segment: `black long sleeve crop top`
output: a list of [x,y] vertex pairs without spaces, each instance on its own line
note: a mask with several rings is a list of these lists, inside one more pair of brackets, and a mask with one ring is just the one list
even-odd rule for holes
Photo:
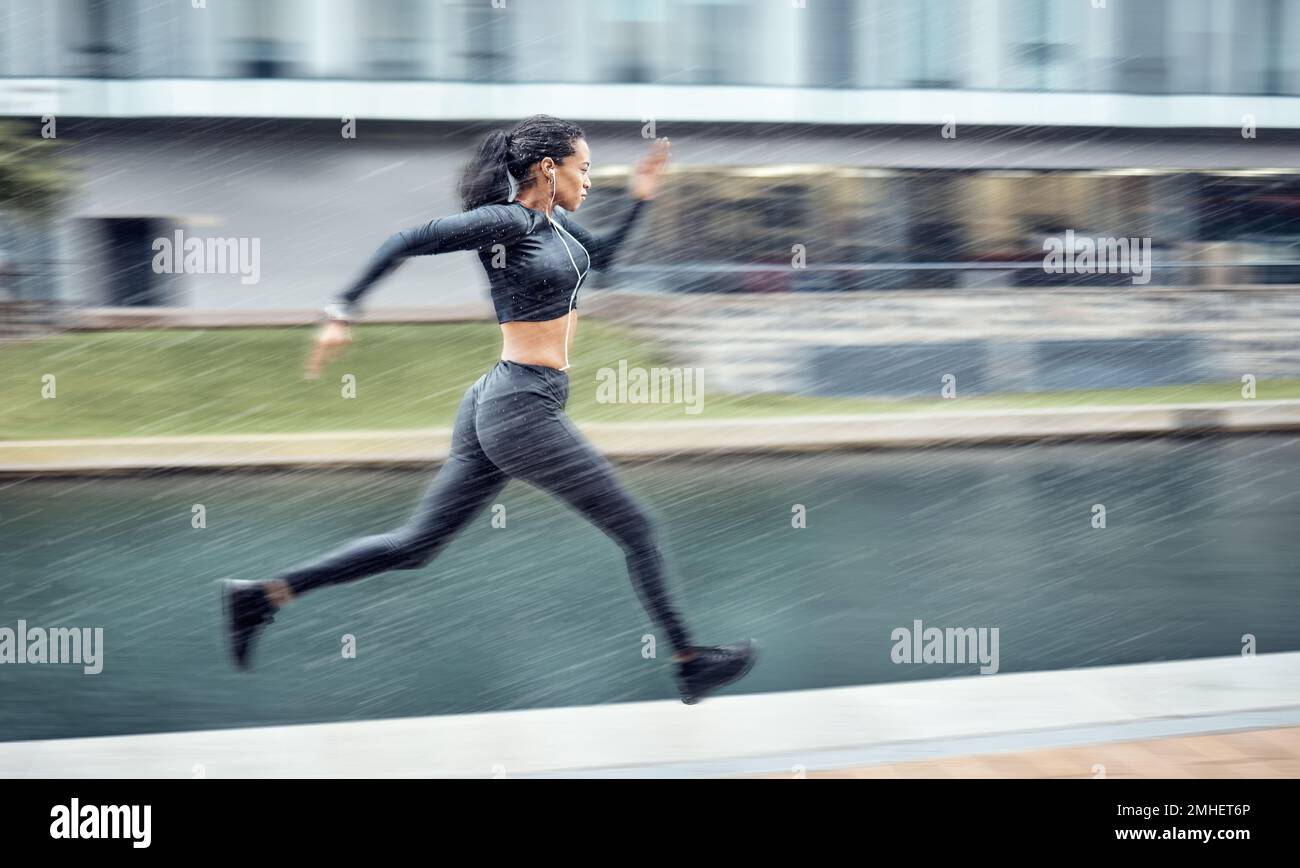
[[558,206],[553,209],[554,227],[543,214],[517,202],[490,204],[433,220],[421,226],[397,232],[382,244],[357,280],[336,299],[353,319],[357,313],[360,300],[375,282],[401,264],[407,257],[475,249],[488,277],[498,322],[545,321],[560,318],[576,307],[577,293],[589,270],[607,270],[650,200],[632,199],[610,232],[596,236],[576,222],[568,212]]

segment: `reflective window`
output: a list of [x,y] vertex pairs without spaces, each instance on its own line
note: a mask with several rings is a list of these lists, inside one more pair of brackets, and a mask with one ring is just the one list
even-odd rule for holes
[[[12,0],[2,23],[12,31],[4,71],[12,76],[163,77],[200,74],[259,79],[322,76],[375,80],[556,81],[887,88],[958,88],[1046,91],[1107,91],[1143,94],[1300,94],[1300,0],[1107,0],[1102,8],[1083,0],[810,0],[801,8],[781,0],[557,0],[495,5],[488,0],[209,0],[206,7],[135,0]],[[48,31],[62,48],[53,65],[26,46],[43,45]]]
[[416,0],[368,0],[355,8],[357,19],[357,31],[361,36],[361,46],[367,77],[379,79],[408,79],[420,77],[427,70],[424,55],[427,49],[424,35],[427,4]]

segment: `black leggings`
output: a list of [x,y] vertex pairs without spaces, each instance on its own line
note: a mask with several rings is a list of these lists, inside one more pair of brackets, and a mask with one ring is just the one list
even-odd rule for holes
[[494,500],[511,477],[521,480],[561,498],[622,547],[631,579],[645,609],[667,635],[674,650],[683,650],[691,643],[669,596],[653,521],[643,506],[620,484],[610,463],[587,441],[563,412],[568,399],[569,377],[557,369],[501,360],[466,392],[460,404],[453,432],[449,458],[430,482],[413,516],[399,530],[357,539],[310,564],[281,575],[295,594],[326,585],[346,582],[385,571],[417,569],[429,563],[482,508]]

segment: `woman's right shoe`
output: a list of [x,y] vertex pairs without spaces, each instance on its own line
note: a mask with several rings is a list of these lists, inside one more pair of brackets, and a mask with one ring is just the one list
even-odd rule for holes
[[675,677],[684,703],[689,705],[696,704],[707,696],[727,685],[735,682],[746,675],[754,665],[757,651],[757,642],[751,639],[744,642],[722,646],[702,646],[691,649],[697,652],[695,657],[684,663],[677,663]]
[[226,633],[231,652],[237,667],[244,670],[251,670],[251,653],[254,642],[262,627],[274,621],[275,606],[270,602],[260,582],[243,580],[225,579],[220,582]]

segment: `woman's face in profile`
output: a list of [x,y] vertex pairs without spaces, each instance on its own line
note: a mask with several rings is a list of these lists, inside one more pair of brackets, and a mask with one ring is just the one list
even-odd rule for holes
[[590,187],[589,171],[591,166],[591,154],[585,139],[581,138],[574,141],[575,152],[564,159],[563,163],[557,164],[555,168],[556,174],[555,178],[556,184],[555,203],[569,212],[577,211],[583,202]]

